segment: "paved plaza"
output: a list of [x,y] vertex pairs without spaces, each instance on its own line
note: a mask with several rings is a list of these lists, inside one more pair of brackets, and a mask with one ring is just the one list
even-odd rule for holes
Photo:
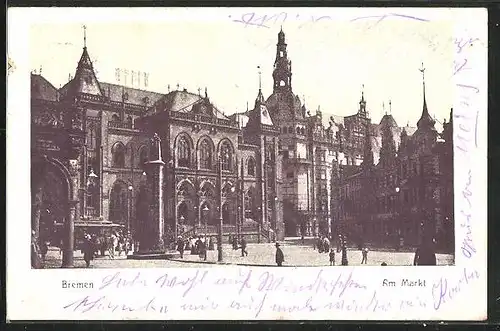
[[[128,259],[123,255],[112,260],[107,256],[94,259],[91,264],[93,268],[135,268],[158,267],[208,267],[217,266],[217,249],[207,252],[207,261],[203,261],[198,255],[191,255],[189,251],[185,252],[183,259],[177,258],[170,260],[136,260]],[[242,258],[240,250],[233,250],[230,245],[223,245],[224,264],[235,265],[275,266],[275,247],[273,243],[265,243],[263,244],[249,244],[247,248],[248,256]],[[310,245],[302,245],[298,243],[285,241],[281,246],[285,256],[284,266],[329,266],[329,253],[319,253]],[[414,252],[400,252],[373,250],[368,253],[368,265],[381,265],[384,261],[388,265],[406,266],[413,265]],[[57,250],[51,249],[47,255],[46,268],[58,268],[61,264],[61,258]],[[347,253],[349,265],[360,265],[362,257],[360,250],[349,249]],[[437,254],[437,265],[453,265],[453,256],[448,254]],[[84,268],[85,264],[81,252],[75,250],[75,268]],[[335,260],[336,265],[340,264],[341,253],[336,253]]]

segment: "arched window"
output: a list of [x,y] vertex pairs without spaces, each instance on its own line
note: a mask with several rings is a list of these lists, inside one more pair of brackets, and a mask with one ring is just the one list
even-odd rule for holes
[[148,162],[148,154],[147,147],[145,146],[141,146],[139,150],[139,162],[138,166],[140,167],[144,167],[145,163]]
[[247,170],[247,174],[250,176],[255,176],[255,161],[251,156],[248,161]]
[[178,159],[178,166],[181,167],[190,167],[190,160],[191,154],[189,141],[184,136],[179,138],[177,151]]
[[206,139],[201,142],[200,147],[200,168],[203,169],[212,169],[212,147],[208,140],[207,141]]
[[232,169],[232,149],[229,143],[227,141],[222,144],[220,151],[221,152],[222,170],[226,170],[228,171]]
[[115,122],[121,121],[120,120],[120,119],[118,115],[117,114],[113,114],[111,120]]
[[300,134],[300,129],[298,126],[296,129],[296,133],[299,134]]
[[129,128],[132,128],[133,126],[133,120],[131,116],[128,116],[127,119],[127,124]]
[[289,127],[288,129],[288,133],[291,134],[293,133],[293,127]]
[[113,167],[122,168],[126,167],[125,166],[125,146],[120,142],[118,142],[113,145],[112,150],[112,155]]

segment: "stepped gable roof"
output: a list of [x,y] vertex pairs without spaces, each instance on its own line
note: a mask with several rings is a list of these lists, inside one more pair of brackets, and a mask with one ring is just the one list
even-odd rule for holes
[[58,101],[58,91],[47,79],[40,75],[31,73],[31,98],[34,99],[44,100],[51,101]]

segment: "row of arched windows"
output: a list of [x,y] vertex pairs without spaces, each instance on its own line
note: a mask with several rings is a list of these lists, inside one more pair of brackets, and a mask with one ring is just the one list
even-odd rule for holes
[[[178,138],[176,152],[177,166],[182,167],[191,168],[194,166],[193,161],[193,145],[191,140],[188,136],[183,135]],[[198,146],[199,154],[199,168],[206,170],[214,170],[214,143],[207,137],[203,137]],[[233,169],[233,161],[234,151],[231,144],[227,139],[220,144],[220,154],[222,169],[223,170],[229,171]]]
[[[116,142],[112,147],[111,151],[112,157],[112,167],[119,168],[125,168],[131,165],[141,167],[144,163],[148,161],[148,151],[145,145],[140,146],[137,151],[138,158],[135,162],[135,156],[133,152],[133,147],[129,146],[130,159],[127,165],[126,161],[127,153],[127,149],[122,142]],[[187,137],[181,136],[178,141],[177,146],[177,167],[192,168],[192,148],[190,142]],[[204,138],[199,145],[199,169],[214,170],[213,156],[214,146],[208,138]],[[222,169],[229,171],[233,168],[233,156],[234,152],[232,146],[229,141],[223,141],[220,148],[221,156]],[[255,176],[256,172],[256,163],[254,157],[249,157],[246,163],[247,167],[247,175],[251,176]]]
[[[185,136],[180,136],[177,145],[177,166],[182,167],[191,168],[192,166],[191,162],[192,158],[191,147],[191,141]],[[204,138],[199,144],[199,169],[212,170],[213,168],[213,143],[208,138]],[[232,146],[229,141],[223,141],[220,148],[221,161],[223,170],[232,170],[233,151]],[[251,176],[255,176],[255,170],[256,164],[254,158],[250,157],[247,162],[247,175]]]
[[[125,146],[122,142],[116,142],[112,147],[111,153],[112,155],[112,167],[119,168],[124,168],[127,166],[126,161],[127,148]],[[136,163],[134,158],[133,147],[129,145],[130,159],[129,166],[132,165],[139,167],[142,167],[143,164],[148,161],[148,151],[147,146],[143,145],[138,148],[137,152],[138,158]]]

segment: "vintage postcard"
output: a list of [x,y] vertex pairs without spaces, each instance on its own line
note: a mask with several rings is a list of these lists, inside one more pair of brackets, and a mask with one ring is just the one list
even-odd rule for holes
[[212,320],[216,319],[387,320],[486,320],[486,259],[487,15],[485,9],[303,8],[13,8],[8,10],[8,139],[7,294],[8,320]]

